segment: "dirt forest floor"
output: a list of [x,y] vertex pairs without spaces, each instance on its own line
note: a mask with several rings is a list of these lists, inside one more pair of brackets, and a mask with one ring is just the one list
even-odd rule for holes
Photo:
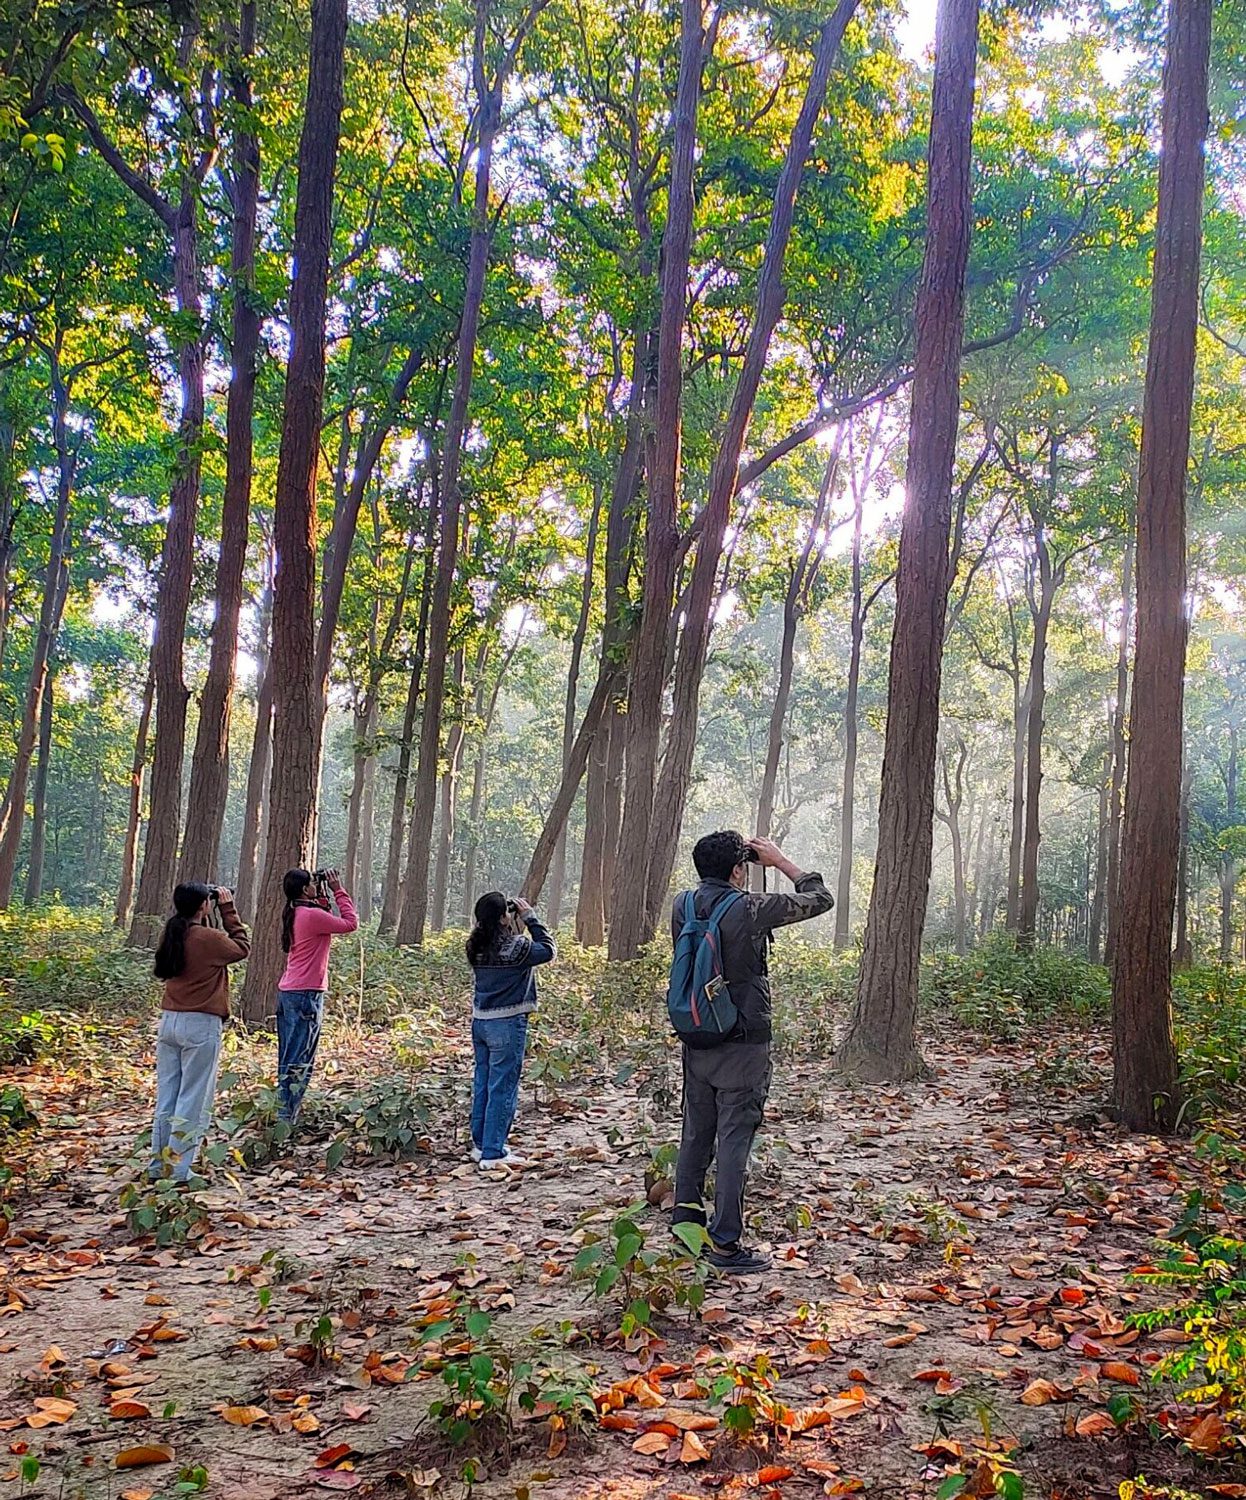
[[[1106,1497],[1150,1465],[1171,1483],[1195,1483],[1192,1455],[1120,1432],[1107,1414],[1114,1398],[1139,1394],[1155,1403],[1150,1370],[1181,1331],[1146,1337],[1124,1321],[1154,1294],[1127,1279],[1178,1216],[1193,1166],[1189,1145],[1121,1136],[1094,1108],[1106,1094],[1107,1044],[1095,1033],[1075,1040],[1077,1086],[1033,1065],[1047,1044],[996,1045],[954,1029],[927,1040],[930,1080],[897,1088],[846,1088],[822,1062],[780,1065],[749,1191],[755,1240],[774,1251],[774,1270],[746,1281],[711,1280],[699,1322],[682,1309],[657,1321],[660,1343],[601,1337],[619,1328],[619,1309],[572,1272],[584,1238],[645,1197],[651,1133],[675,1134],[677,1079],[657,1121],[629,1080],[526,1087],[515,1140],[535,1164],[509,1182],[485,1180],[465,1159],[462,1122],[409,1161],[326,1164],[324,1140],[306,1142],[256,1171],[215,1175],[203,1198],[208,1217],[188,1242],[160,1250],[128,1228],[117,1197],[150,1105],[139,1033],[133,1086],[119,1099],[98,1081],[59,1082],[47,1065],[15,1075],[42,1118],[31,1145],[29,1190],[11,1195],[0,1302],[0,1495],[142,1499],[189,1493],[254,1500],[354,1489],[359,1495],[660,1499],[695,1496],[934,1496],[954,1472],[968,1475],[966,1494],[995,1493],[1000,1465],[1015,1470],[1024,1496]],[[590,1385],[608,1422],[552,1427],[542,1406],[502,1444],[453,1452],[427,1420],[428,1404],[446,1390],[416,1332],[450,1306],[456,1291],[493,1318],[490,1338],[522,1348]],[[725,1370],[734,1389],[773,1380],[787,1423],[745,1445],[727,1431],[712,1388]],[[383,1039],[339,1033],[323,1049],[329,1079],[366,1076],[386,1066]],[[645,1206],[639,1220],[655,1248],[668,1243],[660,1212]],[[144,1447],[152,1462],[119,1470],[116,1458]]]

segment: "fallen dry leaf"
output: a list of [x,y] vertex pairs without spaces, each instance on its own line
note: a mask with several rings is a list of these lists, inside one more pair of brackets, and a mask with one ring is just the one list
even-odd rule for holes
[[704,1443],[695,1431],[685,1431],[679,1456],[680,1463],[687,1465],[708,1461],[710,1454]]
[[147,1418],[151,1417],[151,1408],[141,1401],[127,1399],[114,1401],[109,1408],[108,1413],[111,1418],[123,1420]]
[[269,1420],[269,1414],[261,1407],[254,1405],[242,1405],[240,1406],[225,1406],[220,1413],[223,1420],[232,1425],[243,1427],[250,1427]]
[[1037,1378],[1025,1389],[1020,1398],[1023,1403],[1035,1407],[1066,1399],[1066,1394],[1052,1381],[1042,1378]]
[[1102,1412],[1092,1412],[1081,1417],[1075,1424],[1076,1435],[1084,1437],[1096,1436],[1114,1430],[1116,1425],[1110,1416]]
[[1108,1361],[1101,1365],[1100,1374],[1104,1378],[1134,1386],[1140,1385],[1140,1374],[1136,1367],[1117,1361]]
[[116,1455],[113,1461],[115,1469],[124,1470],[167,1463],[174,1461],[174,1448],[169,1445],[142,1445],[123,1450]]
[[666,1435],[659,1432],[646,1432],[636,1439],[632,1446],[634,1451],[646,1456],[655,1456],[666,1452],[670,1444],[670,1438]]

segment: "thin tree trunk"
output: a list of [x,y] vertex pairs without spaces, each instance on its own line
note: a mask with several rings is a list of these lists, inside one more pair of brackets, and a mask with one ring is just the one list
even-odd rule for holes
[[359,859],[363,796],[367,765],[371,757],[370,750],[375,731],[358,703],[353,710],[352,782],[347,804],[347,830],[342,875],[348,889],[354,892],[358,885]]
[[237,48],[229,69],[237,123],[234,146],[236,174],[232,184],[233,222],[231,254],[232,314],[231,367],[226,416],[226,466],[216,584],[215,612],[208,672],[201,700],[191,772],[186,829],[180,864],[181,880],[209,880],[216,875],[229,786],[229,743],[236,670],[237,642],[249,528],[252,475],[252,430],[261,319],[255,286],[255,258],[260,171],[258,138],[250,121],[254,106],[249,68],[255,50],[256,0],[241,0]]
[[70,539],[70,511],[77,454],[71,449],[67,422],[70,398],[60,362],[60,334],[47,349],[51,385],[53,438],[57,456],[57,494],[39,618],[34,639],[24,707],[5,796],[0,807],[0,911],[10,905],[25,819],[27,784],[35,752],[49,668],[68,591]]
[[678,554],[677,514],[680,466],[683,343],[693,225],[693,182],[703,54],[702,0],[681,0],[680,63],[674,109],[674,133],[666,224],[662,244],[654,454],[649,469],[645,557],[641,619],[634,650],[627,715],[626,792],[620,841],[636,855],[626,871],[618,865],[610,903],[609,954],[612,959],[634,959],[648,934],[646,866],[652,841],[667,639]]
[[1190,864],[1189,833],[1190,804],[1192,785],[1192,760],[1187,754],[1183,762],[1179,835],[1180,845],[1178,864],[1176,931],[1173,956],[1174,966],[1181,968],[1189,967],[1193,962],[1193,952],[1189,929]]
[[244,920],[253,920],[266,803],[265,794],[271,767],[272,729],[274,685],[271,663],[272,586],[271,576],[265,583],[260,612],[260,652],[258,666],[256,717],[249,763],[237,868],[236,907]]
[[[517,57],[521,38],[517,35],[493,81],[486,78],[486,41],[490,31],[490,0],[476,0],[473,74],[479,113],[475,158],[475,181],[468,265],[458,336],[456,379],[446,428],[442,466],[442,511],[437,566],[432,592],[418,759],[411,822],[407,876],[396,932],[399,944],[422,943],[428,911],[429,878],[426,851],[432,843],[453,585],[457,562],[462,498],[459,477],[494,221],[489,202],[493,151],[501,120],[503,88]],[[522,28],[531,26],[545,0],[533,0]]]
[[[563,737],[563,769],[565,773],[575,734],[576,702],[581,664],[591,611],[596,557],[596,550],[603,495],[602,484],[597,482],[594,488],[594,499],[586,542],[585,569],[576,627],[573,633],[568,681],[564,704]],[[567,826],[565,822],[555,849],[550,877],[550,896],[547,905],[549,924],[556,928],[560,922],[566,858]]]
[[127,823],[121,863],[120,877],[114,910],[114,926],[123,930],[129,925],[137,867],[138,842],[142,816],[142,807],[149,729],[154,693],[154,665],[149,661],[142,697],[130,775]]
[[948,826],[951,844],[954,888],[953,919],[953,932],[955,951],[963,955],[967,950],[967,917],[968,913],[963,832],[960,815],[964,797],[963,781],[967,749],[962,740],[958,745],[955,773],[951,770],[946,752],[941,758],[941,770],[947,814],[938,814]]
[[4,387],[4,377],[0,374],[0,668],[3,664],[7,639],[10,605],[11,601],[9,575],[10,566],[15,549],[15,533],[18,510],[18,489],[14,466],[16,439],[15,427],[7,409]]
[[370,924],[373,914],[374,902],[375,854],[375,805],[377,757],[371,754],[367,760],[364,780],[359,848],[359,868],[356,887],[357,908],[361,922]]
[[1110,966],[1114,961],[1119,910],[1120,863],[1124,789],[1128,754],[1126,735],[1129,693],[1129,658],[1133,621],[1133,573],[1135,553],[1135,539],[1131,534],[1125,542],[1122,570],[1122,615],[1117,657],[1116,692],[1111,731],[1112,761],[1110,796],[1107,889],[1107,936],[1104,961]]
[[1212,0],[1170,0],[1151,320],[1138,483],[1137,636],[1121,864],[1120,909],[1113,979],[1114,1100],[1123,1124],[1132,1130],[1173,1130],[1180,1116],[1180,1084],[1171,1013],[1171,961],[1181,793],[1184,670],[1188,627],[1186,592],[1185,509],[1198,313]]
[[51,755],[54,714],[53,694],[55,677],[53,670],[49,669],[41,702],[38,761],[33,790],[31,835],[28,854],[24,906],[36,906],[42,898],[43,890],[46,842],[47,800],[48,773]]
[[273,753],[264,877],[256,904],[253,944],[242,995],[242,1017],[257,1024],[273,1011],[282,963],[280,940],[281,881],[286,868],[305,865],[311,856],[319,764],[320,700],[315,674],[315,495],[325,371],[324,342],[334,188],[342,112],[347,0],[313,0],[308,86],[300,141],[290,311],[291,340],[274,508],[276,564],[270,670],[274,686]]
[[1110,789],[1112,754],[1109,744],[1098,791],[1098,806],[1093,883],[1093,893],[1088,922],[1088,956],[1091,964],[1099,964],[1102,960],[1104,918],[1107,904],[1106,891],[1108,862]]
[[[1237,863],[1232,853],[1226,852],[1221,855],[1219,872],[1220,886],[1220,963],[1228,965],[1234,957],[1233,937],[1234,933],[1233,914],[1234,899],[1237,880]],[[1229,731],[1229,752],[1225,775],[1227,824],[1232,827],[1238,823],[1237,794],[1238,768],[1238,735],[1236,725],[1231,725]]]
[[[433,876],[430,925],[435,932],[443,932],[446,923],[451,866],[455,835],[457,791],[465,733],[463,692],[465,669],[464,653],[460,650],[454,655],[453,676],[455,706],[455,718],[447,733],[444,771],[441,778],[439,818]],[[478,673],[483,672],[487,650],[487,643],[481,650],[477,663]]]
[[878,847],[857,998],[840,1059],[845,1070],[874,1079],[915,1077],[924,1067],[916,1042],[918,960],[931,872],[934,788],[944,624],[948,594],[952,475],[956,444],[965,272],[969,248],[971,144],[979,11],[978,0],[941,0],[938,16],[927,195],[929,227],[916,313],[915,372],[911,399],[906,506],[903,517],[889,681],[887,726],[880,795]]
[[860,485],[854,496],[853,533],[851,556],[852,611],[850,629],[850,656],[844,714],[845,747],[841,803],[840,848],[834,940],[836,950],[845,950],[850,940],[852,877],[855,840],[855,787],[859,740],[859,690],[864,628],[862,581],[862,549],[864,485]]
[[747,348],[710,477],[708,497],[702,517],[675,674],[673,708],[659,786],[653,807],[653,839],[637,846],[650,850],[644,939],[651,937],[670,884],[691,777],[697,736],[699,700],[713,622],[719,562],[739,477],[740,460],[774,331],[786,302],[783,275],[796,201],[814,131],[845,30],[856,9],[858,0],[842,0],[822,26],[813,67],[777,184]]
[[1039,900],[1039,847],[1041,835],[1041,800],[1043,736],[1045,723],[1046,671],[1047,642],[1056,580],[1054,576],[1047,544],[1040,525],[1036,531],[1039,571],[1039,589],[1034,624],[1028,690],[1024,836],[1022,852],[1021,893],[1018,917],[1017,940],[1020,947],[1032,947],[1035,941]]

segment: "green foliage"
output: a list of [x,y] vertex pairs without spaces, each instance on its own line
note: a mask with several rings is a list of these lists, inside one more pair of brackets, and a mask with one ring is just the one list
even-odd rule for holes
[[[625,1343],[645,1344],[654,1336],[654,1319],[676,1307],[686,1308],[692,1318],[697,1316],[704,1302],[709,1267],[703,1253],[709,1242],[704,1227],[689,1223],[675,1224],[669,1231],[673,1242],[659,1249],[653,1246],[638,1217],[646,1205],[637,1204],[613,1218],[605,1235],[589,1230],[584,1233],[584,1242],[571,1267],[575,1277],[590,1281],[593,1296],[615,1300],[623,1306],[618,1331]],[[664,1224],[660,1232],[664,1236],[669,1232]]]
[[1246,1101],[1246,971],[1208,965],[1177,972],[1174,977],[1174,1027],[1182,1064],[1183,1088],[1196,1116],[1213,1116],[1222,1111],[1240,1111]]
[[182,1243],[201,1234],[208,1223],[207,1210],[196,1195],[206,1186],[205,1180],[193,1174],[186,1183],[179,1183],[168,1175],[151,1181],[144,1175],[126,1184],[121,1190],[119,1203],[131,1233],[140,1236],[152,1236],[156,1245],[162,1247]]
[[786,1412],[785,1405],[771,1394],[777,1385],[778,1371],[770,1356],[760,1352],[750,1364],[725,1358],[714,1361],[708,1372],[708,1398],[711,1404],[723,1407],[723,1424],[737,1439],[746,1440],[768,1428],[776,1434]]
[[923,969],[924,992],[931,1003],[950,1012],[963,1024],[1001,1038],[1015,1038],[1026,1023],[1060,1020],[1086,1021],[1104,1016],[1110,1008],[1110,982],[1106,970],[1064,950],[1040,945],[1027,952],[1018,948],[1012,936],[1004,934],[993,937],[968,956],[942,952],[930,955]]
[[563,1430],[579,1428],[595,1411],[587,1376],[582,1370],[554,1370],[522,1356],[501,1334],[492,1316],[469,1300],[457,1298],[447,1315],[419,1331],[420,1344],[431,1347],[421,1369],[440,1375],[447,1394],[431,1403],[428,1416],[453,1448],[496,1446],[510,1443],[519,1414],[544,1416]]
[[346,1122],[327,1150],[327,1166],[335,1169],[352,1149],[370,1156],[400,1160],[409,1158],[428,1148],[428,1128],[435,1118],[437,1095],[430,1089],[422,1089],[400,1078],[389,1077],[377,1080],[339,1106],[337,1115]]

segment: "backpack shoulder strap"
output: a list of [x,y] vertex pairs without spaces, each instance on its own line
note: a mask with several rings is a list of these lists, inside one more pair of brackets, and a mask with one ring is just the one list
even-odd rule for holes
[[743,899],[745,892],[736,889],[732,889],[725,893],[715,904],[708,915],[707,920],[717,923],[738,900]]

